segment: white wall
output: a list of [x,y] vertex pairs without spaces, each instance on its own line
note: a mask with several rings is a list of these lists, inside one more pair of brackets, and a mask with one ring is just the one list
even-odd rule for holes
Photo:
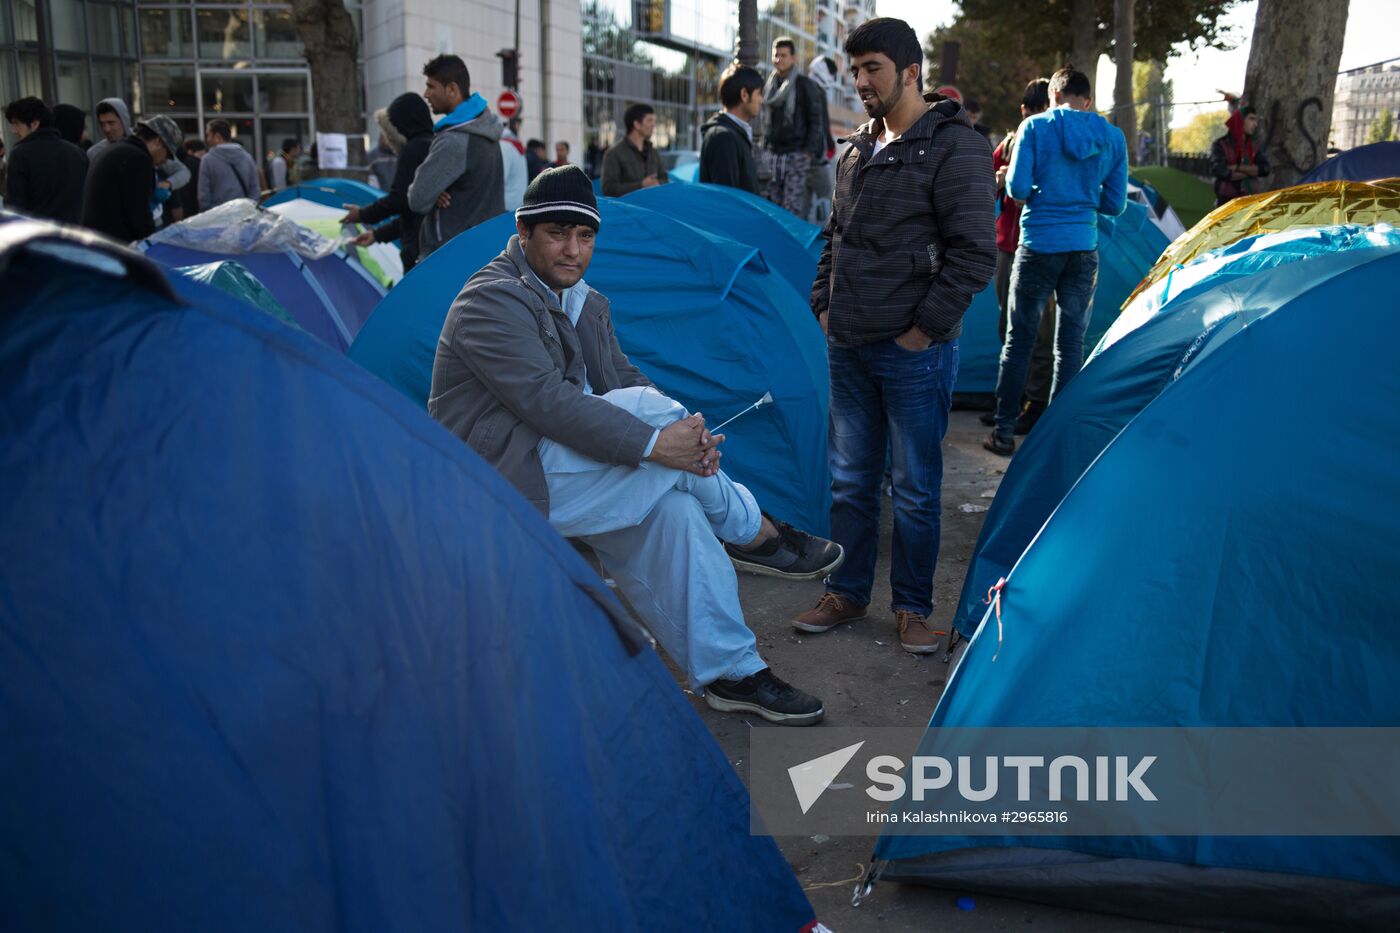
[[[471,71],[473,90],[482,94],[493,108],[501,89],[501,62],[495,53],[514,44],[515,0],[365,0],[364,9],[366,92],[370,112],[385,107],[398,95],[408,91],[421,93],[424,80],[421,73],[423,64],[443,51],[460,55]],[[583,142],[581,17],[579,0],[520,0],[521,61],[519,93],[524,100],[522,138],[544,138],[552,158],[554,141],[569,140],[573,160],[581,161]],[[548,4],[548,63],[540,62],[540,4]],[[549,84],[549,126],[543,125],[545,78]],[[372,143],[379,130],[371,126]]]

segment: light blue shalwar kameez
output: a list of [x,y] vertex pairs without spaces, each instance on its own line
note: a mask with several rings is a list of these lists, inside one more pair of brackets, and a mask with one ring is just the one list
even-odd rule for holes
[[[735,569],[719,541],[745,544],[757,537],[763,517],[750,491],[721,472],[708,478],[645,461],[638,467],[600,463],[545,437],[538,446],[549,492],[551,525],[564,536],[581,538],[593,549],[622,592],[672,659],[685,670],[691,686],[697,689],[718,679],[741,679],[766,667],[739,604]],[[659,429],[689,415],[683,406],[650,387],[617,389],[600,396]],[[583,281],[563,293],[562,307],[572,323],[576,323],[589,289]],[[584,391],[592,393],[585,374]]]

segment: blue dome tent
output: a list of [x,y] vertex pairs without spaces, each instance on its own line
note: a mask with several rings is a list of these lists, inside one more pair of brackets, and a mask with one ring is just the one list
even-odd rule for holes
[[385,289],[363,266],[323,237],[271,211],[261,210],[245,199],[229,203],[163,229],[136,247],[157,262],[171,269],[226,260],[236,261],[260,281],[301,327],[340,352],[345,352],[376,305],[384,297]]
[[1322,162],[1299,179],[1298,184],[1341,180],[1366,181],[1400,177],[1400,141],[1386,141],[1361,146],[1348,150]]
[[[1178,356],[1179,376],[1159,368],[1160,394],[1127,424],[1083,473],[1018,560],[1002,592],[1001,625],[985,616],[931,718],[930,734],[948,727],[1155,726],[1232,726],[1393,727],[1400,724],[1400,642],[1386,598],[1400,575],[1400,505],[1394,481],[1393,440],[1400,432],[1400,371],[1386,361],[1359,356],[1356,349],[1400,336],[1392,302],[1376,301],[1400,275],[1400,251],[1372,250],[1367,258],[1340,254],[1293,264],[1238,282],[1249,289],[1215,322],[1205,318],[1202,345]],[[1393,837],[1014,836],[946,837],[886,835],[876,845],[885,878],[984,891],[1181,923],[1231,929],[1393,929],[1400,903],[1400,839]],[[1156,327],[1168,327],[1184,310],[1158,316],[1105,351],[1085,372],[1086,381]],[[1349,261],[1350,266],[1327,276],[1318,270]]]
[[777,205],[738,189],[711,184],[675,185],[668,184],[638,190],[628,195],[626,200],[713,234],[731,238],[759,249],[770,268],[782,275],[800,295],[808,296],[812,288],[823,242],[819,227],[804,221]]
[[1175,380],[1179,368],[1216,342],[1230,338],[1251,321],[1291,301],[1298,291],[1315,288],[1354,265],[1400,251],[1400,233],[1389,227],[1342,227],[1287,231],[1250,238],[1201,257],[1131,303],[1085,369],[1045,413],[1009,465],[984,522],[966,574],[954,623],[959,632],[970,637],[982,620],[987,590],[1009,571],[1076,481],[1126,426]]
[[[620,346],[660,388],[717,425],[771,391],[775,402],[742,417],[725,428],[724,469],[752,490],[767,511],[812,533],[824,534],[829,522],[830,486],[826,455],[828,384],[825,343],[805,297],[769,268],[755,248],[710,234],[622,199],[601,199],[602,226],[586,280],[609,299]],[[438,337],[451,304],[468,278],[502,250],[515,228],[513,216],[502,215],[459,235],[414,269],[380,304],[351,348],[349,357],[379,376],[425,408]]]
[[[1116,218],[1099,217],[1099,275],[1092,314],[1085,341],[1086,349],[1094,346],[1118,315],[1120,308],[1171,241],[1153,221],[1146,205],[1129,201],[1124,213]],[[960,363],[956,392],[969,394],[987,394],[995,391],[1001,345],[997,335],[998,304],[991,284],[976,296],[963,320],[963,333],[960,339]]]
[[[772,839],[750,834],[748,798],[732,768],[642,635],[598,577],[508,484],[420,410],[318,342],[190,279],[173,284],[139,255],[48,224],[0,223],[0,277],[7,300],[0,322],[1,481],[9,499],[0,550],[0,730],[7,742],[0,764],[0,894],[8,926],[50,930],[330,931],[811,929],[814,913]],[[549,639],[520,619],[568,619]]]

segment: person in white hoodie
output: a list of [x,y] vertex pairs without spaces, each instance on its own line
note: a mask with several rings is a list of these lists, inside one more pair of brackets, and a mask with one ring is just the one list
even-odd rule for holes
[[528,169],[524,144],[517,134],[508,127],[503,130],[500,144],[503,166],[504,204],[505,211],[512,212],[522,205],[525,191],[528,183]]

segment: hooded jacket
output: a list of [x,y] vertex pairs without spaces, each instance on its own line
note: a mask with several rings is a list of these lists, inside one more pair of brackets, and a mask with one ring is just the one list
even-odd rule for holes
[[242,146],[233,142],[226,142],[213,147],[202,160],[198,180],[198,202],[201,212],[231,201],[242,198],[258,199],[260,193],[256,163]]
[[[1211,169],[1218,206],[1237,197],[1265,190],[1267,186],[1259,180],[1271,174],[1271,165],[1265,155],[1256,148],[1254,137],[1245,134],[1243,110],[1235,109],[1226,122],[1227,133],[1213,141],[1210,154]],[[1231,178],[1236,166],[1244,164],[1257,165],[1259,172],[1258,176],[1235,180]]]
[[[408,190],[408,202],[411,211],[424,216],[419,234],[420,260],[459,233],[504,212],[503,166],[499,144],[503,127],[479,94],[474,93],[434,126],[434,134],[427,156],[419,167]],[[444,191],[450,195],[450,204],[444,208],[437,207],[437,199]]]
[[15,143],[10,152],[6,199],[6,208],[68,224],[77,224],[81,215],[84,185],[88,167],[87,157],[77,146],[63,139],[57,127],[42,127]]
[[401,140],[393,178],[387,195],[360,209],[360,221],[373,226],[390,221],[382,226],[376,226],[375,237],[378,242],[400,241],[400,253],[405,271],[411,268],[420,257],[419,234],[422,216],[412,211],[408,201],[408,192],[417,171],[426,158],[433,140],[433,128],[430,109],[421,96],[414,93],[406,93],[395,99],[387,109],[387,120]]
[[146,144],[133,135],[109,146],[100,159],[91,164],[86,180],[81,224],[122,242],[141,240],[155,231],[155,224],[150,206],[155,184],[154,166]]
[[1099,213],[1116,217],[1126,209],[1127,163],[1126,143],[1121,131],[1096,113],[1082,112],[1063,105],[1030,117],[1021,124],[1005,187],[1014,199],[1023,202],[1020,245],[1038,254],[1096,250]]
[[82,148],[82,138],[86,125],[86,113],[79,108],[70,104],[58,104],[53,107],[54,119],[54,124],[63,139]]
[[[111,97],[100,100],[98,106],[105,104],[113,106],[122,124],[124,136],[130,135],[132,128],[132,123],[127,106],[121,98]],[[99,155],[115,144],[103,137],[93,144],[87,152],[90,165],[95,163]],[[94,113],[96,118],[96,107]]]
[[995,184],[987,141],[975,131],[960,103],[947,100],[935,104],[899,137],[874,154],[874,144],[885,128],[879,118],[862,126],[849,139],[850,145],[837,163],[832,211],[823,230],[825,241],[811,298],[814,314],[829,312],[828,334],[845,344],[862,345],[893,338],[916,326],[935,341],[947,341],[960,335],[962,319],[972,300],[993,278],[997,256],[994,225]]
[[752,193],[757,193],[758,179],[751,138],[740,125],[738,119],[723,112],[713,116],[703,127],[698,181],[734,187]]
[[[438,340],[428,403],[429,413],[494,467],[547,516],[549,511],[548,489],[537,446],[545,436],[599,462],[637,467],[656,433],[649,423],[599,397],[613,389],[653,385],[622,352],[614,333],[608,300],[591,288],[575,324],[529,267],[517,236],[511,237],[504,252],[470,278],[452,305]],[[594,395],[584,392],[585,375]]]

